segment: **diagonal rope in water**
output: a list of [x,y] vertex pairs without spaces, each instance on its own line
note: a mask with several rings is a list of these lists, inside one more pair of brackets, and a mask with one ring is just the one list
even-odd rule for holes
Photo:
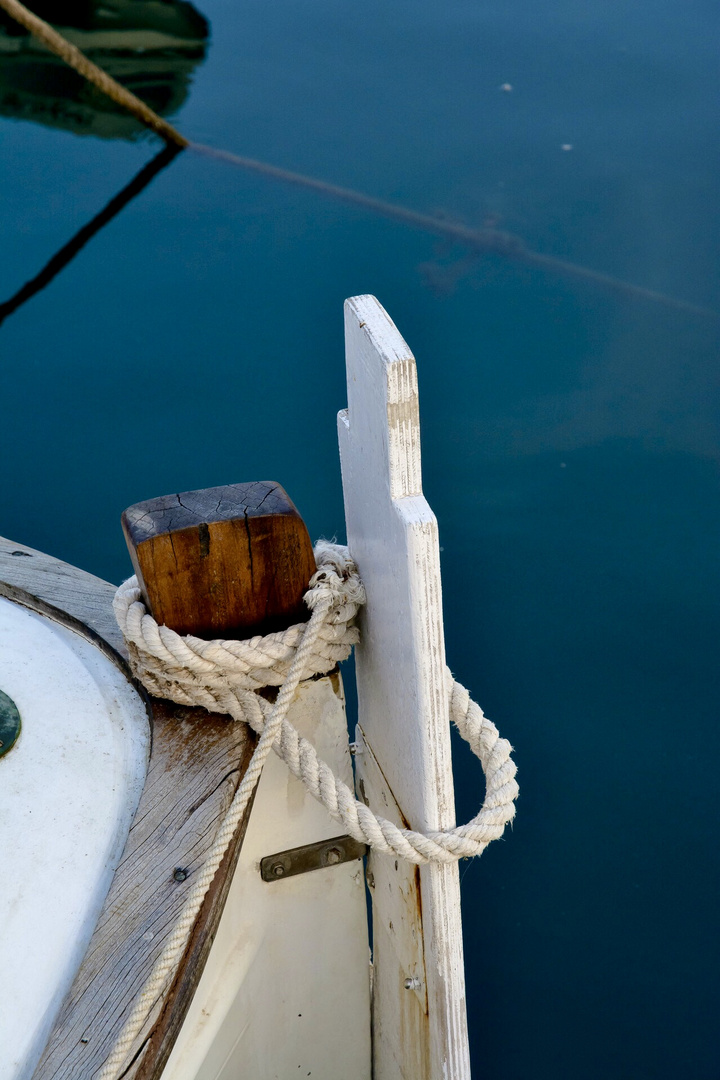
[[637,285],[598,271],[529,249],[521,238],[514,234],[492,228],[472,229],[460,223],[426,214],[312,177],[277,167],[261,161],[190,141],[188,150],[279,181],[311,189],[334,199],[369,210],[379,215],[422,230],[438,237],[454,241],[475,252],[492,254],[548,269],[566,276],[580,278],[617,293],[697,315],[718,319],[720,315],[713,310]]

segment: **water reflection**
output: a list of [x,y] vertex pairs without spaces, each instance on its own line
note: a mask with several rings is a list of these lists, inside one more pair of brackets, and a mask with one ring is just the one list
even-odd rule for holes
[[145,189],[155,176],[169,164],[181,150],[176,146],[166,146],[89,222],[85,225],[51,258],[37,275],[20,288],[16,294],[8,300],[0,304],[0,327],[6,318],[48,285],[72,260],[84,246],[132,200]]
[[[205,56],[209,27],[206,19],[186,0],[68,0],[60,7],[43,0],[34,5],[37,16],[50,18],[63,36],[160,116],[176,111],[186,98],[192,70]],[[693,303],[527,247],[521,237],[497,228],[495,219],[489,218],[481,229],[472,229],[444,217],[428,215],[339,185],[215,147],[189,142],[171,130],[179,143],[198,153],[283,183],[303,187],[430,233],[461,250],[461,260],[446,265],[427,263],[421,267],[427,285],[436,292],[447,292],[474,267],[482,255],[496,256],[588,283],[618,295],[717,320],[718,314]],[[0,12],[0,113],[82,133],[114,137],[135,137],[143,128],[140,122],[37,42],[31,34]],[[0,308],[0,321],[36,291],[39,279],[51,280],[58,268],[47,277],[44,271]],[[47,265],[53,268],[72,246],[72,242]]]
[[[205,60],[210,27],[204,16],[187,0],[56,0],[34,0],[31,10],[56,28],[93,61],[162,116],[176,113],[186,100],[194,70]],[[25,29],[0,10],[0,115],[98,137],[134,139],[145,130],[142,125],[42,46]]]

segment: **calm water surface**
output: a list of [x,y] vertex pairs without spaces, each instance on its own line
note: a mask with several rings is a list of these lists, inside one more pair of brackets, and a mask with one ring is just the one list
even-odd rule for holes
[[[718,676],[717,321],[496,256],[469,259],[467,251],[356,208],[185,152],[95,237],[46,288],[6,318],[0,331],[3,365],[3,487],[0,532],[117,581],[130,572],[117,517],[126,504],[167,492],[261,477],[284,483],[315,535],[344,534],[334,415],[345,403],[341,304],[349,294],[375,292],[397,323],[419,361],[426,494],[441,522],[448,657],[453,669],[516,746],[521,792],[516,826],[480,860],[462,867],[469,1015],[474,1074],[487,1080],[604,1080],[608,1077],[707,1080],[718,1077]],[[491,3],[309,3],[203,0],[211,36],[167,95],[168,109],[188,137],[477,227],[488,223],[522,237],[526,246],[718,312],[716,9],[709,2]],[[0,93],[2,195],[0,301],[14,295],[159,149],[154,140],[105,127],[91,135],[23,118]],[[456,763],[458,814],[467,819],[483,799],[477,768],[460,746]]]

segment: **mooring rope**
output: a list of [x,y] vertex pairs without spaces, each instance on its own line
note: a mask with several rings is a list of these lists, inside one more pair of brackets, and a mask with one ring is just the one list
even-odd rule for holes
[[[245,640],[206,640],[177,634],[167,627],[158,625],[144,607],[136,578],[131,578],[119,587],[114,604],[116,617],[126,641],[133,672],[151,694],[184,705],[205,707],[209,712],[226,714],[246,723],[263,736],[278,709],[254,691],[271,686],[284,686],[296,668],[298,651],[302,648],[303,664],[301,679],[328,672],[349,654],[359,635],[353,621],[365,595],[358,573],[345,547],[322,541],[314,548],[318,569],[304,598],[312,613],[330,597],[322,619],[313,634],[313,648],[307,646],[309,624],[299,623],[284,631]],[[482,764],[486,778],[486,800],[479,814],[464,826],[425,834],[400,828],[369,811],[285,719],[280,721],[273,747],[292,772],[352,837],[384,853],[398,856],[415,863],[448,862],[480,854],[491,840],[498,838],[513,815],[517,787],[509,743],[499,737],[496,727],[448,672],[447,687],[451,718]]]
[[142,123],[159,134],[167,142],[180,147],[188,147],[188,140],[138,98],[91,61],[82,51],[68,41],[51,26],[17,0],[0,0],[0,7],[31,33],[51,51],[115,102],[127,110]]
[[[200,705],[215,713],[225,713],[250,725],[261,736],[249,766],[175,926],[112,1051],[95,1080],[116,1080],[132,1045],[181,958],[208,889],[248,805],[271,748],[352,837],[380,851],[418,864],[443,863],[481,854],[488,844],[502,835],[505,825],[513,819],[518,790],[510,745],[447,670],[447,684],[451,719],[482,764],[487,790],[482,809],[469,823],[452,829],[421,832],[399,828],[373,812],[352,793],[285,718],[300,680],[329,671],[348,655],[359,636],[353,620],[365,598],[357,570],[346,548],[321,541],[314,550],[318,569],[304,598],[312,613],[309,622],[293,626],[282,632],[243,641],[207,640],[181,635],[156,623],[144,607],[136,577],[119,587],[114,604],[115,615],[126,641],[134,674],[152,694],[185,705]],[[273,705],[255,691],[267,686],[281,687]]]

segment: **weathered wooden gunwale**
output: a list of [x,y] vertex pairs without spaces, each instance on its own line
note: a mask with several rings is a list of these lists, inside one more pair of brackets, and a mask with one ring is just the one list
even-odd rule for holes
[[[149,770],[141,801],[118,869],[88,949],[34,1075],[34,1080],[90,1080],[107,1056],[131,1006],[175,922],[195,872],[203,864],[221,820],[248,765],[255,739],[244,726],[196,709],[188,709],[151,699],[140,689],[148,704],[153,736]],[[0,595],[53,618],[92,641],[128,674],[125,647],[111,610],[115,586],[47,555],[0,537]],[[220,917],[247,823],[246,815],[205,900],[177,974],[136,1042],[132,1064],[124,1075],[139,1080],[155,1080],[159,1076],[199,981]]]

